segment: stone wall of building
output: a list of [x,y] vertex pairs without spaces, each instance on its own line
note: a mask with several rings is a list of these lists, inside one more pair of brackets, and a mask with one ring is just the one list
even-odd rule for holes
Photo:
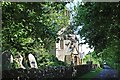
[[80,63],[80,59],[79,48],[78,43],[79,43],[77,39],[76,41],[76,38],[74,34],[70,34],[70,37],[68,37],[65,39],[64,40],[63,36],[59,36],[58,39],[59,37],[59,41],[57,41],[56,46],[56,56],[58,59],[59,60],[66,62],[69,64],[73,63],[75,65],[79,65]]

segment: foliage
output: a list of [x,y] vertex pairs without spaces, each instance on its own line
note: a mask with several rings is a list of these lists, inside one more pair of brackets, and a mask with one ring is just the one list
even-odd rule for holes
[[[99,64],[99,63],[101,60],[100,56],[98,59],[98,56],[94,55],[97,53],[94,52],[92,52],[89,54],[86,55],[84,59],[83,57],[83,62],[85,63],[90,60],[90,59],[91,58],[91,62],[92,60],[93,62],[93,64]],[[91,56],[92,57],[90,57],[90,55],[91,54]]]
[[[38,62],[40,62],[40,66],[43,65],[61,65],[65,63],[59,61],[54,57],[56,56],[49,55],[47,54],[43,55],[44,53],[49,52],[55,47],[55,43],[57,35],[56,34],[61,28],[66,27],[66,26],[68,23],[68,17],[64,15],[66,11],[65,8],[66,3],[64,2],[25,2],[2,2],[2,34],[1,33],[2,37],[2,51],[9,50],[11,51],[14,57],[17,53],[18,51],[21,55],[22,54],[26,61],[25,60],[24,65],[26,65],[27,60],[26,56],[30,53],[38,55],[42,55],[39,60],[39,56],[38,58]],[[15,67],[18,65],[14,64],[12,65]],[[42,63],[39,61],[43,61]],[[44,58],[46,59],[43,59]]]
[[68,65],[64,62],[60,61],[53,55],[46,53],[42,54],[41,54],[37,56],[37,60],[38,66],[39,68],[43,68],[49,66],[66,66]]
[[119,44],[120,46],[120,9],[120,3],[96,3],[92,2],[90,3],[86,2],[88,3],[81,4],[76,7],[76,16],[74,18],[75,22],[74,24],[75,26],[79,26],[79,25],[83,24],[83,27],[80,33],[80,34],[84,39],[87,42],[85,43],[89,43],[90,47],[94,47],[95,53],[96,51],[97,58],[100,57],[102,61],[105,60],[109,65],[113,66],[112,64],[116,63],[118,68],[119,67],[118,65],[120,61],[119,59],[120,55]]
[[[36,53],[31,53],[34,55],[37,62],[38,68],[44,68],[48,66],[68,66],[68,64],[64,62],[58,60],[55,56],[55,55],[52,54],[45,51],[46,50],[42,50],[38,52],[36,50]],[[23,62],[23,66],[27,69],[31,68],[30,67],[29,61],[27,55],[29,54],[20,53],[19,54],[22,54],[23,58],[24,56]],[[18,65],[14,59],[14,62],[9,65],[10,66],[9,69],[12,69],[10,68],[15,69],[19,68],[19,63]],[[18,53],[16,54],[14,54],[14,58],[16,58],[16,55],[18,55]],[[4,63],[3,65],[5,66]],[[6,62],[5,60],[4,62]],[[8,66],[8,65],[7,64],[7,66]]]
[[92,47],[92,45],[95,49],[95,50],[99,52],[103,50],[102,49],[106,48],[106,46],[109,42],[110,41],[114,39],[119,39],[120,31],[120,24],[119,20],[120,14],[119,7],[120,9],[120,4],[118,3],[84,3],[84,5],[78,5],[78,7],[76,9],[76,14],[75,18],[74,18],[76,22],[75,25],[80,26],[78,25],[84,24],[84,26],[81,31],[81,36],[85,38],[86,42]]
[[120,46],[119,44],[118,46],[119,42],[115,41],[117,42],[111,41],[111,44],[105,49],[100,53],[102,60],[104,61],[109,65],[114,68],[115,68],[120,71],[119,66],[120,68],[120,57],[119,59],[120,56],[119,54],[120,52],[119,48]]
[[39,45],[40,45],[47,50],[50,50],[55,45],[53,45],[55,42],[56,32],[63,27],[66,27],[68,21],[68,17],[67,17],[64,15],[65,11],[65,3],[59,3],[47,2],[43,3],[35,2],[18,2],[20,3],[12,2],[2,2],[2,38],[2,45],[3,49],[2,50],[15,49],[20,52],[21,51],[29,51],[29,47],[30,49],[35,43],[39,43]]

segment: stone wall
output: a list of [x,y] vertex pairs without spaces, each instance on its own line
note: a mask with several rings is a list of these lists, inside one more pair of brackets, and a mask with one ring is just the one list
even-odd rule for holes
[[[73,78],[79,76],[80,76],[80,74],[82,75],[88,72],[92,69],[90,65],[80,65],[76,66],[72,66],[68,67],[62,66],[55,67],[57,66],[51,67],[47,67],[43,69],[34,69],[36,68],[28,69],[30,70],[19,68],[21,69],[16,69],[6,70],[2,71],[2,79],[6,79],[9,78],[17,80],[18,79],[23,80],[28,79],[26,80],[31,79],[32,79],[36,80],[50,78]],[[74,72],[74,77],[73,75]]]

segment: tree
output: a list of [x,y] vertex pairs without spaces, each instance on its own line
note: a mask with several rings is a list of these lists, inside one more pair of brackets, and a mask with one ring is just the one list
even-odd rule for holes
[[83,5],[78,5],[76,12],[77,14],[75,18],[75,22],[76,21],[75,25],[82,25],[80,24],[84,23],[84,26],[81,33],[83,37],[85,37],[86,42],[90,43],[88,44],[95,47],[95,49],[103,50],[102,49],[102,48],[104,49],[107,43],[109,43],[110,40],[114,38],[119,39],[120,36],[118,35],[120,34],[119,17],[120,16],[119,13],[120,13],[119,8],[119,3],[86,3]]
[[2,27],[3,25],[2,32],[2,39],[3,51],[9,49],[16,49],[17,51],[26,50],[26,49],[29,50],[35,43],[39,44],[45,48],[46,50],[50,50],[52,48],[49,46],[53,46],[53,45],[55,42],[56,36],[56,32],[63,27],[66,27],[68,21],[68,17],[67,17],[64,15],[65,11],[65,4],[67,4],[63,2],[59,3],[55,2],[56,3],[50,2],[52,3],[48,2],[39,3],[33,2],[21,2],[17,3],[9,2],[2,2]]
[[75,15],[74,20],[77,22],[73,25],[78,26],[82,24],[84,24],[84,25],[80,33],[83,38],[84,38],[87,43],[89,43],[90,47],[94,47],[95,51],[98,54],[102,55],[101,57],[105,59],[112,64],[116,62],[116,60],[119,61],[120,61],[120,60],[118,60],[120,56],[119,55],[120,50],[118,50],[119,45],[120,41],[120,9],[119,11],[120,7],[120,3],[93,3],[95,2],[89,3],[88,2],[83,4],[77,6],[76,9],[76,17]]
[[26,61],[27,61],[27,55],[30,53],[38,55],[38,54],[41,55],[40,53],[44,53],[43,54],[47,51],[49,52],[50,50],[54,48],[56,39],[56,34],[58,31],[59,30],[64,27],[67,27],[68,21],[69,18],[65,15],[65,2],[59,2],[61,3],[55,2],[17,2],[2,2],[2,51],[9,50],[11,51],[13,55],[16,55],[17,53],[18,52],[23,55]]

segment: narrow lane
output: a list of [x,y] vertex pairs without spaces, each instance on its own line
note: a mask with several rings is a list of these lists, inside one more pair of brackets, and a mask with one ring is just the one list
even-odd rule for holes
[[[100,78],[104,80],[106,80],[106,78],[109,79],[109,78],[117,80],[115,79],[118,79],[118,71],[111,68],[107,65],[104,65],[104,67],[102,71],[96,76],[96,78]],[[119,80],[120,80],[120,79],[119,78]]]

